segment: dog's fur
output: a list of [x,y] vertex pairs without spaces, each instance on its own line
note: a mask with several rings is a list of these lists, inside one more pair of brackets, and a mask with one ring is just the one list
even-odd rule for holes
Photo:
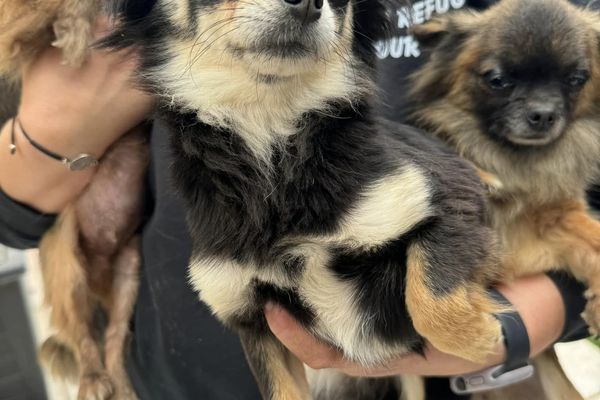
[[[44,237],[40,245],[40,256],[44,281],[45,299],[51,313],[50,320],[54,333],[40,348],[40,360],[58,378],[73,378],[79,381],[78,400],[102,400],[106,399],[127,400],[136,398],[124,368],[124,348],[133,307],[137,295],[139,260],[138,238],[134,234],[141,221],[143,206],[143,182],[148,159],[148,152],[144,133],[137,129],[115,144],[104,157],[92,181],[82,194],[61,212],[55,225]],[[77,68],[85,61],[92,43],[94,22],[101,8],[101,2],[96,0],[3,0],[0,4],[0,102],[0,118],[2,122],[16,113],[19,96],[18,83],[24,71],[37,55],[51,44],[62,49],[64,62]],[[107,322],[98,322],[99,310],[105,311]]]
[[3,0],[0,4],[0,75],[18,79],[20,73],[35,57],[42,50],[50,44],[63,49],[65,62],[74,65],[81,65],[88,53],[93,33],[93,24],[101,5],[99,0]]
[[[598,177],[600,148],[600,17],[598,13],[576,7],[564,0],[504,0],[483,13],[463,12],[442,17],[412,29],[421,46],[431,48],[430,60],[413,77],[412,95],[415,105],[413,118],[418,125],[436,133],[479,169],[490,190],[492,221],[505,251],[503,279],[565,268],[589,286],[587,307],[584,315],[593,334],[600,331],[600,225],[588,212],[584,192]],[[551,110],[554,118],[547,126],[530,124],[526,118],[536,115],[535,109]]]
[[194,250],[189,269],[190,283],[219,319],[237,331],[265,399],[307,399],[309,395],[301,364],[271,335],[261,310],[268,300],[283,305],[316,336],[341,350],[345,356],[366,366],[383,363],[403,353],[422,350],[425,337],[441,350],[480,362],[502,340],[499,324],[491,314],[501,308],[485,295],[484,285],[496,276],[495,238],[487,222],[483,187],[473,169],[442,144],[409,127],[391,124],[378,118],[373,80],[374,42],[385,34],[388,9],[386,0],[324,1],[321,19],[308,27],[293,19],[282,0],[218,1],[159,0],[146,18],[126,20],[107,45],[116,47],[139,46],[141,53],[141,79],[147,88],[161,97],[159,117],[171,131],[174,159],[173,171],[177,189],[185,200]]

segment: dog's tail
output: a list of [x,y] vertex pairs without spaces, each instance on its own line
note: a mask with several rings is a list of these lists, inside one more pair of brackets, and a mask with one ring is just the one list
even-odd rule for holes
[[43,366],[49,371],[52,376],[72,382],[76,382],[79,375],[79,367],[75,355],[69,346],[63,343],[55,336],[51,336],[43,342],[40,348],[38,356]]

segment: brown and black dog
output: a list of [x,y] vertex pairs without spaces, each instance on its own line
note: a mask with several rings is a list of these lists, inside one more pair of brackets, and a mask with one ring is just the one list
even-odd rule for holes
[[[103,158],[90,184],[59,216],[55,226],[41,239],[40,252],[46,303],[50,309],[50,323],[55,333],[41,346],[40,359],[59,378],[76,378],[79,382],[78,400],[102,400],[106,399],[127,400],[136,398],[125,371],[123,356],[130,320],[137,294],[139,264],[139,241],[135,233],[141,222],[143,209],[143,183],[149,157],[145,134],[139,127],[114,144]],[[79,66],[85,62],[93,39],[95,22],[102,7],[99,0],[3,0],[0,5],[0,76],[4,77],[1,83],[0,95],[2,119],[14,115],[18,101],[18,83],[24,70],[41,51],[51,44],[62,49],[64,61],[71,66]],[[107,315],[98,319],[99,309]]]
[[600,18],[598,13],[577,7],[564,0],[505,0],[483,13],[462,12],[435,19],[411,30],[422,46],[430,50],[430,60],[413,76],[411,96],[415,103],[414,122],[443,139],[481,170],[481,177],[489,186],[492,222],[504,248],[504,279],[564,268],[589,286],[587,307],[584,316],[594,334],[600,332],[600,224],[588,211],[585,194],[587,188],[598,178],[600,150]]

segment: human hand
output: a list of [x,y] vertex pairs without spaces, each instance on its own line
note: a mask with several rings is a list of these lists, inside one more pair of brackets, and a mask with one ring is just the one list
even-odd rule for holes
[[[153,102],[152,97],[136,87],[133,76],[137,63],[135,51],[126,51],[114,52],[102,49],[92,49],[89,57],[81,67],[77,68],[63,64],[61,50],[49,46],[25,72],[22,81],[22,92],[19,113],[20,120],[29,133],[56,152],[67,155],[84,152],[100,157],[111,144],[150,115]],[[95,33],[98,39],[110,32],[111,26],[107,18],[101,17],[98,21]]]
[[[18,111],[20,122],[33,139],[48,149],[67,157],[85,152],[99,159],[112,143],[150,116],[153,105],[153,98],[136,87],[134,80],[137,58],[134,50],[115,52],[100,49],[92,51],[87,61],[79,68],[63,65],[60,50],[49,47],[29,66],[23,77],[21,103]],[[46,213],[57,213],[81,192],[93,175],[93,169],[75,173],[69,171],[62,165],[34,149],[19,135],[17,130],[17,152],[12,156],[6,151],[0,151],[0,187],[12,198]],[[98,38],[107,34],[111,27],[107,18],[100,18],[95,32]],[[10,122],[3,127],[0,137],[0,150],[9,148]]]
[[[371,368],[365,368],[359,364],[349,361],[337,350],[317,339],[307,331],[288,313],[280,307],[269,304],[264,310],[270,329],[281,342],[304,363],[314,369],[332,368],[352,376],[388,376],[402,374],[429,376],[445,376],[458,375],[477,371],[503,362],[505,355],[503,346],[499,346],[496,352],[489,357],[485,365],[479,365],[442,352],[435,349],[430,345],[426,346],[425,357],[415,354],[404,355],[391,360],[388,364]],[[504,285],[498,288],[513,304],[520,313],[528,330],[531,343],[532,355],[537,354],[552,344],[560,335],[564,321],[564,308],[561,296],[556,287],[545,274],[521,279],[511,285]]]

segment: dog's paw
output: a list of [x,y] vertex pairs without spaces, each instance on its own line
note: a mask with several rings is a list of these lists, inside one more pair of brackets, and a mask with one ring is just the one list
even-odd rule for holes
[[442,348],[432,342],[435,347],[442,351],[470,361],[479,364],[483,364],[491,354],[495,352],[502,341],[502,332],[500,323],[493,315],[482,313],[479,318],[473,320],[467,325],[459,327],[452,334],[447,336],[447,341]]
[[110,400],[138,400],[138,399],[130,383],[130,380],[126,372],[123,368],[119,368],[112,371],[108,371],[114,384],[114,393]]
[[96,372],[87,374],[81,377],[77,400],[107,400],[113,395],[114,391],[113,382],[107,373],[103,372]]
[[590,333],[595,336],[600,335],[600,295],[596,292],[588,289],[585,293],[585,297],[587,300],[586,308],[582,316],[588,325]]

